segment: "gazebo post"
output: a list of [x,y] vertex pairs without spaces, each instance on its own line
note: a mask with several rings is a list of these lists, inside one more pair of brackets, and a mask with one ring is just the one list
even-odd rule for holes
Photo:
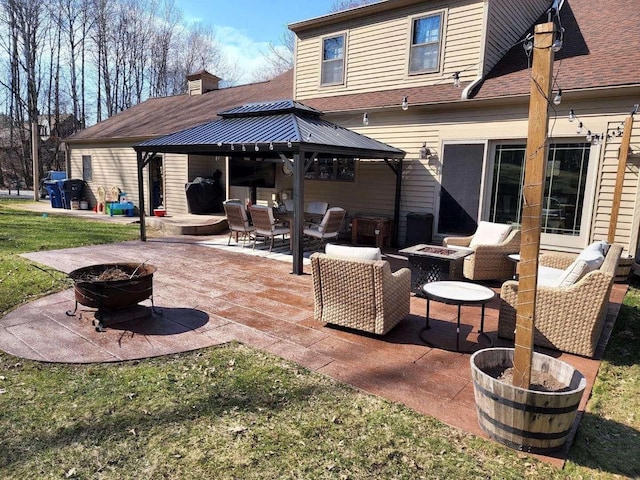
[[140,241],[146,241],[146,231],[145,216],[144,195],[143,174],[144,162],[143,157],[141,151],[137,151],[137,163],[138,183],[139,205],[140,236]]
[[293,155],[294,183],[293,193],[294,215],[293,227],[291,231],[292,238],[293,274],[300,275],[304,274],[303,263],[304,247],[302,238],[304,226],[304,181],[305,159],[305,152],[301,149],[299,152]]

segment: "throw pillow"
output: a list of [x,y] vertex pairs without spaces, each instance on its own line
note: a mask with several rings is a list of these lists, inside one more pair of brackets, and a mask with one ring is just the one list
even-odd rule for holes
[[325,253],[331,257],[350,260],[381,260],[381,252],[379,248],[375,247],[355,247],[339,245],[328,243],[325,248]]
[[477,229],[469,245],[472,248],[478,245],[496,245],[504,241],[512,230],[512,226],[507,224],[502,224],[483,221],[479,221]]
[[588,272],[589,268],[586,262],[577,258],[570,266],[565,269],[556,281],[556,286],[569,286],[574,284]]

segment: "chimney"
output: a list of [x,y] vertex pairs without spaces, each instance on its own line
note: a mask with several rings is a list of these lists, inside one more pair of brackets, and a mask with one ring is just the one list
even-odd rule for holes
[[188,84],[188,96],[200,95],[213,90],[217,90],[219,87],[219,82],[221,79],[205,70],[200,70],[200,71],[187,76]]

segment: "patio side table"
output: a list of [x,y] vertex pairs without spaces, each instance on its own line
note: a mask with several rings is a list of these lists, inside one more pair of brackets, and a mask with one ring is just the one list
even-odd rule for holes
[[461,306],[466,305],[481,305],[481,322],[479,332],[479,336],[485,336],[489,341],[492,346],[492,340],[484,331],[485,305],[495,297],[495,292],[489,288],[474,283],[457,281],[438,281],[424,284],[423,289],[427,300],[426,309],[426,322],[425,326],[420,333],[420,338],[429,345],[432,344],[423,338],[423,333],[430,328],[429,322],[430,318],[430,301],[437,301],[443,303],[457,306],[456,347],[456,352],[459,352],[459,343],[461,312]]

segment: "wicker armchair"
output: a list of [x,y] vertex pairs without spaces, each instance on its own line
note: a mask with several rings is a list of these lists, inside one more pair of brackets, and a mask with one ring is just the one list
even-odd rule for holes
[[[513,278],[515,263],[508,258],[508,254],[518,253],[520,250],[520,230],[513,229],[502,242],[492,245],[477,245],[472,248],[474,253],[466,257],[463,262],[463,274],[465,278],[476,281],[483,280],[504,280]],[[474,236],[468,236],[466,237],[448,237],[444,239],[443,244],[445,246],[469,247]],[[459,276],[459,272],[451,272],[452,277]]]
[[314,253],[311,257],[312,272],[314,291],[314,318],[318,321],[382,335],[386,334],[408,314],[410,309],[410,293],[411,275],[409,269],[404,268],[392,273],[388,262],[381,260],[353,260],[337,258],[320,253]]
[[[534,344],[541,346],[588,357],[594,356],[607,314],[609,298],[617,265],[622,249],[620,245],[611,245],[603,263],[598,270],[591,271],[573,285],[560,287],[538,286],[536,300]],[[518,281],[507,281],[502,286],[498,330],[498,336],[510,339],[514,339],[515,333],[518,286]],[[563,269],[571,264],[575,256],[554,253],[541,255],[538,265]]]

